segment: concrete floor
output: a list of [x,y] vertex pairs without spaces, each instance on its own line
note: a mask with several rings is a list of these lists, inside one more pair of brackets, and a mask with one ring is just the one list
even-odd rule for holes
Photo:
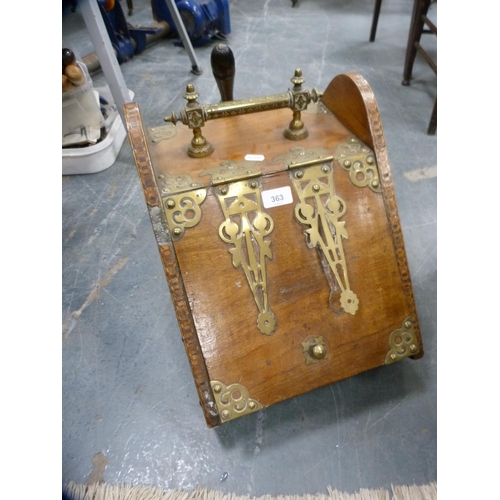
[[[110,483],[126,483],[188,489],[201,486],[243,495],[325,493],[328,486],[348,492],[397,484],[425,484],[436,479],[436,333],[437,325],[436,208],[436,138],[425,135],[436,92],[436,77],[419,56],[410,88],[401,84],[412,2],[405,0],[384,0],[375,43],[368,43],[373,3],[366,0],[300,0],[293,9],[290,0],[229,0],[232,30],[228,42],[236,57],[235,99],[282,92],[297,66],[302,68],[308,87],[323,89],[339,73],[358,71],[370,84],[377,99],[385,132],[426,356],[418,361],[405,360],[311,392],[211,430],[206,427],[181,338],[129,144],[126,140],[113,167],[97,174],[62,177],[63,246],[63,372],[62,481],[86,482],[91,474]],[[195,49],[204,74],[195,77],[185,51],[166,39],[121,66],[127,87],[133,91],[147,126],[160,125],[165,115],[181,109],[186,83],[195,83],[202,103],[220,100],[209,62],[213,43]],[[78,10],[63,14],[63,42],[71,42],[83,55],[94,51]],[[148,0],[134,0],[135,12],[129,22],[142,25],[153,22]],[[102,73],[93,74],[94,86],[106,85]],[[424,37],[424,41],[435,56],[435,37]]]

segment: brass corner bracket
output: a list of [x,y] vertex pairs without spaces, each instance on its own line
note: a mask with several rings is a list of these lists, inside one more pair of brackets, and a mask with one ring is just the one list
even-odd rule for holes
[[410,356],[416,355],[420,350],[416,337],[414,326],[414,324],[408,316],[403,322],[401,328],[394,330],[389,337],[389,350],[385,359],[385,364],[390,364]]
[[372,151],[358,139],[353,136],[347,142],[337,145],[335,153],[335,158],[343,169],[349,172],[349,178],[354,185],[358,187],[364,187],[368,186],[373,192],[380,193],[382,192],[378,170],[374,152]]
[[219,381],[215,380],[210,382],[219,414],[223,422],[226,422],[253,412],[263,409],[263,406],[256,400],[250,397],[249,391],[241,384],[234,383],[227,386]]
[[173,175],[165,174],[159,174],[158,179],[158,184],[170,233],[173,241],[179,240],[184,234],[186,229],[196,226],[201,221],[201,210],[200,206],[206,198],[206,190],[202,183],[193,182],[192,178],[186,174]]

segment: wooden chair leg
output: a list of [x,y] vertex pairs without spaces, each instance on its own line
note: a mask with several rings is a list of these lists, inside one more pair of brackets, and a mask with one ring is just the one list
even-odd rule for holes
[[406,86],[410,85],[410,80],[412,75],[413,65],[416,57],[417,49],[415,44],[420,42],[420,40],[424,26],[423,16],[427,15],[427,13],[431,0],[414,0],[414,4],[413,9],[410,28],[406,54],[405,59],[404,71],[402,84]]
[[375,0],[375,5],[374,10],[370,35],[369,41],[374,43],[376,34],[379,16],[382,2],[382,0]]
[[129,16],[133,15],[134,6],[133,5],[133,0],[127,0],[128,14]]
[[437,97],[436,97],[431,117],[427,133],[427,135],[435,135],[437,127]]

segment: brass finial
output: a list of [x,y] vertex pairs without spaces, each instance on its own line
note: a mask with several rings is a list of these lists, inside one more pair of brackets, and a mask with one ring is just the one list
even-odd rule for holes
[[[291,79],[290,81],[295,85],[293,86],[299,86],[299,87],[306,81],[304,77],[302,75],[302,71],[300,68],[296,68],[295,71],[294,75]],[[300,90],[295,88],[294,88],[294,90]]]
[[188,84],[186,87],[186,92],[184,96],[183,96],[188,102],[188,106],[191,104],[196,104],[196,101],[199,96],[200,95],[196,92],[193,84]]
[[164,121],[167,122],[169,122],[175,125],[177,123],[178,119],[178,118],[175,113],[176,112],[172,112],[170,116],[164,117]]

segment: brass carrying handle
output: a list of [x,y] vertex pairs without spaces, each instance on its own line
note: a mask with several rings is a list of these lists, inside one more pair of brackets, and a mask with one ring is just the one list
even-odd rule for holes
[[[203,113],[203,122],[219,118],[232,116],[266,111],[284,108],[289,108],[295,111],[294,104],[294,98],[293,91],[290,90],[285,93],[247,99],[222,102],[218,104],[199,104],[196,109]],[[187,111],[190,109],[187,107],[177,114],[174,112],[169,116],[165,117],[164,121],[174,123],[180,122],[186,125],[191,125]],[[305,98],[308,105],[311,101],[316,103],[323,94],[314,89],[311,91],[304,91],[307,93]],[[188,85],[185,97],[190,93],[194,93],[194,86],[191,90]],[[307,106],[306,104],[300,111],[306,110]]]
[[219,118],[278,109],[283,108],[290,108],[293,112],[293,118],[283,133],[288,140],[301,140],[308,136],[308,131],[301,119],[301,112],[306,110],[311,101],[316,103],[323,94],[315,89],[310,90],[302,89],[302,85],[305,81],[301,69],[297,68],[294,75],[290,80],[293,84],[293,88],[284,93],[247,99],[223,102],[216,104],[200,104],[197,100],[199,96],[192,84],[187,85],[184,97],[187,103],[184,109],[178,113],[173,112],[170,116],[165,117],[164,121],[174,123],[180,122],[192,129],[194,136],[188,149],[188,155],[197,158],[209,156],[213,151],[213,146],[201,135],[201,129],[207,121]]

